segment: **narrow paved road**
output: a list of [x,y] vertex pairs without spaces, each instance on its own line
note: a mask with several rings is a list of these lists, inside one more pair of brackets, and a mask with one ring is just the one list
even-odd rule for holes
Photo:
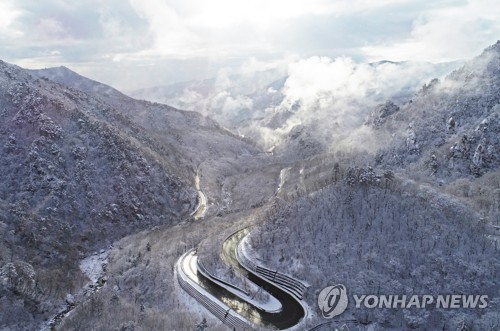
[[198,272],[197,265],[197,260],[198,256],[194,250],[188,254],[181,257],[180,265],[181,267],[180,271],[184,273],[192,281],[201,287],[206,291],[228,306],[247,320],[252,322],[257,325],[267,327],[271,327],[273,326],[262,319],[262,312],[220,286],[208,279]]
[[230,307],[246,319],[257,325],[264,327],[275,328],[282,330],[287,329],[297,324],[304,318],[305,314],[304,308],[292,295],[248,271],[244,267],[240,265],[236,257],[236,248],[240,240],[247,234],[245,229],[228,238],[224,245],[223,258],[228,261],[234,268],[243,271],[248,275],[248,279],[267,291],[277,299],[282,305],[282,311],[275,313],[269,313],[261,310],[237,297],[209,279],[205,278],[197,269],[197,255],[194,251],[184,256],[184,260],[179,262],[183,271],[190,279],[211,294]]
[[[260,327],[284,330],[292,327],[301,322],[306,315],[306,311],[304,307],[293,295],[258,276],[240,264],[237,258],[236,250],[241,240],[249,233],[249,229],[246,228],[237,232],[231,236],[223,243],[222,258],[227,265],[233,268],[237,274],[244,275],[252,282],[266,291],[281,303],[282,309],[276,312],[267,312],[236,296],[198,271],[197,262],[198,257],[196,251],[191,252],[182,256],[179,262],[179,271],[184,273],[191,281],[232,309],[248,321]],[[192,214],[195,220],[201,218],[205,213],[207,206],[207,200],[200,187],[200,177],[198,171],[195,178],[195,184],[198,195],[198,205],[196,210]],[[277,192],[281,189],[287,178],[288,173],[291,168],[286,168],[281,170],[280,175],[280,180]]]
[[289,328],[299,323],[305,315],[305,312],[303,307],[294,296],[248,270],[241,265],[237,259],[236,250],[241,240],[249,233],[249,229],[245,228],[237,232],[231,236],[224,242],[223,247],[222,256],[223,260],[235,269],[248,275],[248,279],[264,289],[277,299],[282,305],[282,311],[277,313],[271,313],[263,315],[263,319],[281,330]]
[[193,213],[191,214],[195,220],[197,220],[203,217],[206,211],[207,205],[207,199],[205,195],[201,190],[200,185],[200,180],[199,175],[197,172],[195,179],[195,186],[197,191],[198,197],[198,203],[197,207]]

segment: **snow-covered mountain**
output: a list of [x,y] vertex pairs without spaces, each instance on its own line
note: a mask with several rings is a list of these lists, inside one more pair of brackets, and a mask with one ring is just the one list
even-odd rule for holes
[[480,176],[499,167],[500,143],[499,139],[500,127],[500,41],[486,49],[481,55],[470,61],[441,80],[436,79],[423,86],[421,90],[399,108],[389,105],[379,108],[379,112],[371,115],[376,122],[375,137],[380,131],[385,135],[390,134],[391,138],[386,146],[382,147],[376,157],[376,163],[380,164],[419,169],[443,179],[455,179],[459,177]]
[[250,154],[255,153],[259,150],[250,142],[246,141],[226,130],[209,117],[193,111],[182,111],[167,105],[134,99],[104,84],[91,80],[63,67],[31,71],[31,73],[39,77],[44,77],[68,87],[76,89],[97,97],[117,112],[120,116],[124,116],[147,131],[147,134],[159,144],[158,148],[168,150],[173,167],[181,171],[191,170],[208,157],[224,157],[242,154]]
[[[500,41],[441,80],[433,80],[399,107],[392,100],[375,107],[362,126],[370,130],[369,138],[375,141],[371,153],[336,152],[299,161],[288,170],[287,181],[282,187],[282,197],[262,219],[263,223],[252,232],[247,250],[255,252],[254,259],[268,262],[267,267],[311,281],[308,301],[317,317],[322,315],[316,304],[317,296],[323,287],[334,284],[344,284],[350,293],[383,295],[392,294],[453,293],[468,294],[485,293],[490,299],[487,309],[357,309],[353,301],[341,319],[354,319],[360,323],[383,329],[469,329],[473,330],[496,329],[500,320],[498,274],[500,270],[497,227],[500,223],[499,194],[500,179]],[[305,150],[315,152],[315,146],[307,146],[304,138],[310,131],[302,125],[301,130],[293,131],[289,139],[302,140]]]
[[63,67],[38,71],[29,71],[0,61],[0,234],[0,329],[6,327],[10,330],[33,329],[34,325],[51,316],[66,294],[80,288],[84,280],[78,267],[79,257],[107,246],[123,236],[157,225],[178,223],[189,216],[196,206],[196,191],[192,184],[198,165],[206,159],[256,153],[257,148],[222,129],[213,121],[197,113],[181,111],[167,106],[134,100],[105,85],[85,78]]
[[[378,102],[382,102],[389,97],[399,104],[407,102],[422,84],[436,77],[442,77],[458,66],[460,62],[441,63],[437,64],[416,62],[399,62],[383,61],[365,64],[342,58],[334,59],[314,57],[289,64],[288,72],[276,70],[259,71],[240,75],[226,75],[222,74],[215,78],[198,81],[192,81],[132,91],[130,95],[140,99],[168,104],[181,109],[193,110],[210,116],[226,127],[256,141],[266,149],[279,144],[290,135],[292,129],[296,132],[302,124],[313,127],[326,121],[335,122],[338,116],[336,108],[346,106],[343,102],[349,102],[349,107],[355,107],[356,117],[361,118]],[[314,144],[331,144],[331,140],[324,136],[313,137]],[[358,84],[361,94],[346,90],[345,86]],[[317,136],[319,131],[325,131],[330,129],[321,124],[317,131],[308,135]],[[297,152],[301,155],[310,155],[310,152],[294,148],[291,153]],[[289,139],[281,146],[289,145],[288,150],[295,143]],[[314,112],[314,116],[309,115]]]
[[[500,289],[495,277],[500,269],[500,261],[495,243],[485,237],[485,229],[478,215],[459,202],[418,183],[397,179],[384,179],[383,174],[368,169],[340,168],[330,185],[314,193],[283,202],[266,215],[264,224],[252,232],[247,250],[254,252],[256,261],[267,261],[267,267],[308,281],[311,285],[306,295],[306,301],[310,306],[318,324],[326,321],[321,319],[321,312],[317,306],[318,294],[324,287],[342,283],[348,290],[350,301],[346,312],[337,318],[341,320],[355,320],[362,324],[375,326],[381,329],[440,329],[445,325],[451,329],[458,328],[463,321],[475,330],[481,330],[498,319]],[[487,294],[490,299],[488,309],[369,309],[357,307],[351,295],[406,295],[408,299],[414,295],[431,294]],[[320,330],[330,330],[326,327]]]
[[[299,277],[311,285],[304,297],[311,310],[304,325],[322,323],[316,301],[321,287],[341,282],[357,293],[420,294],[426,291],[452,293],[485,293],[491,296],[488,308],[482,311],[404,310],[391,311],[357,310],[346,313],[362,327],[434,329],[466,327],[481,330],[500,320],[498,305],[498,235],[487,231],[499,225],[500,41],[447,76],[442,74],[451,67],[387,62],[360,64],[346,58],[332,59],[316,57],[294,63],[286,76],[274,71],[247,76],[231,76],[138,92],[133,96],[154,97],[190,111],[130,97],[102,83],[88,79],[64,67],[30,71],[0,61],[0,309],[0,330],[32,330],[64,307],[76,304],[72,293],[82,298],[58,328],[111,330],[190,329],[208,313],[182,291],[175,280],[177,258],[191,248],[207,249],[197,256],[200,260],[216,256],[208,266],[229,278],[241,276],[222,262],[220,249],[227,235],[243,227],[252,226],[245,252],[265,267]],[[107,253],[91,254],[114,244],[104,268],[106,285],[97,293],[82,295],[81,288],[88,280],[78,267],[81,259],[101,261]],[[187,223],[199,203],[204,217]],[[245,137],[227,131],[224,124]],[[221,126],[206,113],[223,121]]]

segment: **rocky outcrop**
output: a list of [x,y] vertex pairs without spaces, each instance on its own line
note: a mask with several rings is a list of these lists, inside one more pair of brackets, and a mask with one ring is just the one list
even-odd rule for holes
[[377,106],[374,111],[372,111],[367,119],[366,118],[365,124],[373,126],[375,128],[380,128],[381,125],[386,122],[387,118],[388,117],[394,114],[400,110],[400,107],[395,104],[390,100],[389,100],[384,103]]
[[314,135],[314,131],[310,128],[303,125],[297,125],[290,130],[290,131],[283,142],[273,150],[276,153],[282,155],[288,160],[304,159],[320,153],[326,148]]
[[454,142],[447,157],[449,169],[463,173],[470,173],[477,177],[490,170],[498,168],[500,161],[498,157],[500,150],[500,141],[499,137],[500,131],[500,106],[496,106],[490,115],[484,119],[477,125],[475,129],[464,135],[458,140]]

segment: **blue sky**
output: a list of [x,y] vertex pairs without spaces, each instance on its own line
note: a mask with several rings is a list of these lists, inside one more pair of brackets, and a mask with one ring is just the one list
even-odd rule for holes
[[287,63],[313,56],[350,57],[357,61],[402,60],[439,62],[470,58],[480,53],[482,49],[500,39],[500,6],[497,0],[376,0],[254,0],[250,1],[234,0],[80,0],[1,0],[0,8],[0,59],[26,67],[35,68],[65,65],[85,75],[125,90],[214,76],[223,68],[235,68],[247,70],[260,70],[277,67],[286,67]]

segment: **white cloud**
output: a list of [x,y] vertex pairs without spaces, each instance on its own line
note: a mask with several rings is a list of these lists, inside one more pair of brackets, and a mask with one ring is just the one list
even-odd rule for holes
[[41,18],[36,26],[35,33],[38,41],[47,42],[55,42],[59,43],[63,41],[66,42],[71,38],[70,34],[61,22],[55,19],[51,18]]
[[446,61],[468,58],[475,56],[484,48],[500,37],[500,13],[497,0],[470,0],[465,3],[460,3],[442,8],[430,10],[422,14],[414,20],[412,31],[410,36],[404,40],[376,45],[369,45],[362,48],[369,59],[374,60],[390,59],[395,60]]
[[399,98],[406,100],[425,83],[439,75],[448,72],[430,63],[409,62],[401,63],[384,62],[375,64],[359,63],[348,57],[331,58],[325,57],[312,57],[307,59],[303,59],[290,64],[288,73],[288,77],[282,90],[284,97],[280,105],[271,110],[275,112],[292,111],[293,113],[279,129],[272,132],[264,128],[260,132],[264,141],[275,143],[287,135],[295,126],[300,124],[315,128],[314,133],[318,139],[328,145],[333,143],[336,147],[348,145],[353,146],[357,145],[367,147],[366,143],[358,144],[363,140],[370,141],[371,129],[359,127],[365,120],[369,112],[373,110],[375,106],[390,99],[397,102]]
[[6,39],[17,38],[22,36],[22,32],[13,26],[17,18],[20,14],[20,11],[16,9],[12,3],[8,1],[2,1],[0,4],[0,40],[5,38]]
[[323,16],[333,14],[340,15],[351,14],[357,12],[363,12],[377,8],[398,4],[416,2],[413,0],[380,0],[376,1],[366,0],[257,0],[250,1],[242,0],[214,0],[210,1],[190,0],[185,0],[181,2],[170,1],[185,17],[189,26],[199,26],[207,28],[223,28],[236,27],[243,22],[248,22],[258,28],[271,28],[276,25],[300,17],[311,15]]
[[227,97],[222,108],[223,112],[233,112],[241,110],[251,110],[253,106],[253,100],[245,96],[238,96],[234,97],[228,96],[230,97]]
[[145,50],[141,53],[152,55],[160,55],[162,54],[169,55],[173,54],[181,56],[190,54],[200,46],[200,41],[197,35],[191,31],[186,27],[185,23],[172,6],[161,0],[150,0],[146,1],[136,0],[130,0],[131,7],[143,18],[147,20],[149,24],[150,32],[154,38],[154,48]]
[[103,29],[104,35],[107,37],[116,37],[121,35],[125,32],[123,27],[123,23],[118,17],[114,17],[106,14],[105,12],[101,12],[100,15],[100,23]]
[[[309,23],[317,17],[331,17],[333,21],[337,17],[368,12],[391,6],[414,2],[417,0],[382,0],[378,1],[360,0],[255,0],[251,1],[241,0],[214,0],[210,1],[194,0],[175,1],[169,0],[128,0],[132,7],[141,17],[149,22],[150,32],[155,41],[154,46],[129,55],[143,57],[155,55],[227,57],[264,53],[269,54],[276,52],[280,58],[287,52],[281,40],[288,40],[287,31],[289,27],[298,27],[302,24]],[[328,30],[327,25],[322,27],[325,33],[341,33]],[[322,36],[316,35],[312,39],[320,38]]]
[[311,1],[285,0],[278,0],[270,1],[258,0],[250,1],[218,0],[212,1],[183,1],[183,8],[188,15],[187,22],[192,26],[197,26],[213,28],[227,28],[237,26],[243,22],[251,23],[253,25],[260,28],[267,28],[274,24],[278,24],[285,20],[309,14],[323,14],[329,11],[328,1],[309,0]]
[[[45,67],[64,64],[74,68],[86,68],[82,73],[122,88],[131,89],[215,76],[220,68],[231,67],[233,73],[245,75],[275,67],[281,68],[297,59],[314,55],[334,57],[345,55],[358,59],[381,60],[441,60],[472,57],[498,38],[500,18],[494,0],[447,0],[437,2],[433,0],[215,0],[208,1],[202,0],[88,0],[84,1],[38,0],[1,0],[0,5],[0,58],[19,64],[28,63]],[[54,50],[61,52],[57,57],[50,53]]]
[[[359,80],[357,76],[364,75],[364,70],[360,67],[358,70],[354,61],[349,58],[338,58],[334,60],[326,57],[313,57],[306,60],[302,60],[291,64],[289,68],[289,77],[285,84],[284,92],[293,102],[299,100],[306,104],[320,100],[325,93],[334,96],[342,97],[349,95],[355,95],[362,96],[365,92],[366,87],[361,84],[354,84]],[[365,77],[364,81],[372,81]],[[371,76],[371,72],[366,74]]]

